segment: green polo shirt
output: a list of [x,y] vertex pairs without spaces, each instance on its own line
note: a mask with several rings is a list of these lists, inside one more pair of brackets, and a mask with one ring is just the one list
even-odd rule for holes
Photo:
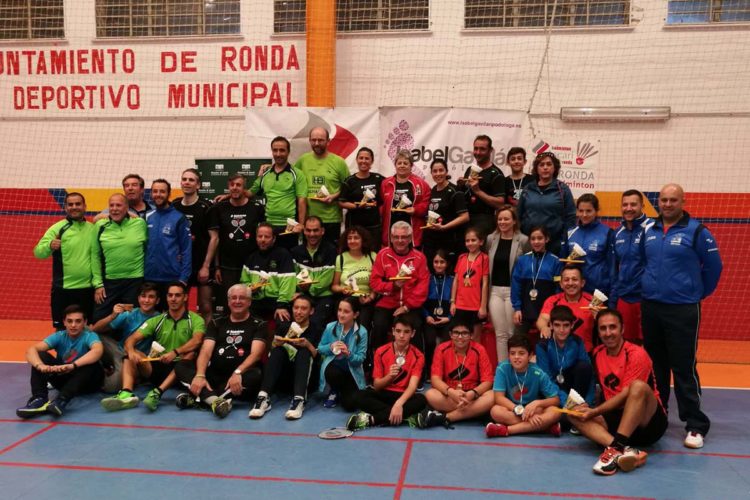
[[266,200],[265,208],[267,221],[274,226],[285,226],[287,218],[297,219],[297,198],[305,198],[308,193],[307,181],[304,175],[297,169],[288,164],[279,174],[272,167],[255,180],[249,191],[256,195],[261,194],[265,196]]
[[146,339],[151,337],[164,347],[166,352],[176,349],[185,344],[196,333],[205,333],[205,327],[204,321],[201,316],[191,311],[187,311],[180,319],[176,321],[170,316],[168,312],[155,316],[145,321],[138,330]]
[[[54,287],[66,289],[83,289],[92,287],[92,268],[91,255],[92,241],[95,236],[94,225],[84,220],[76,221],[66,218],[56,223],[47,230],[34,248],[34,255],[41,260],[52,256],[52,279]],[[52,240],[57,238],[61,239],[61,249],[53,252],[49,245]]]
[[321,186],[325,185],[331,195],[339,192],[342,184],[350,174],[346,162],[338,155],[328,152],[324,158],[319,159],[311,151],[302,155],[293,166],[303,173],[307,182],[308,216],[317,216],[325,223],[342,222],[342,212],[337,203],[328,204],[308,198],[316,197]]
[[104,279],[114,280],[119,279],[140,278],[144,277],[144,263],[147,238],[147,229],[146,222],[140,218],[125,217],[119,224],[109,218],[99,220],[95,225],[95,237],[92,244],[92,266],[94,287],[102,287]]

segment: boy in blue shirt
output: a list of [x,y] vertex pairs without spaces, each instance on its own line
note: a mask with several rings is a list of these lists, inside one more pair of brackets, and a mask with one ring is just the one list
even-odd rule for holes
[[531,347],[528,338],[524,335],[515,335],[508,340],[509,359],[499,364],[496,371],[493,389],[495,393],[495,403],[490,412],[493,422],[488,423],[485,430],[487,437],[505,437],[510,435],[545,431],[557,437],[561,434],[559,422],[560,414],[555,409],[560,403],[558,389],[543,370],[536,365],[529,362]]
[[[57,416],[62,416],[69,401],[79,394],[97,391],[101,384],[103,372],[99,362],[103,351],[102,344],[98,336],[86,328],[86,317],[83,308],[78,305],[70,305],[64,311],[64,321],[65,329],[55,332],[42,341],[30,347],[27,353],[27,361],[32,366],[31,375],[31,389],[32,395],[25,406],[16,410],[17,417],[28,418],[47,413]],[[48,400],[48,382],[60,392],[54,400]],[[55,349],[56,357],[52,356],[48,351]]]
[[[118,392],[122,387],[122,368],[123,360],[126,355],[124,347],[125,341],[148,319],[158,314],[156,307],[159,302],[159,288],[155,283],[145,282],[138,289],[138,308],[134,309],[128,304],[115,304],[112,313],[98,321],[92,328],[95,333],[100,334],[104,350],[102,361],[105,371],[105,377],[102,389],[106,392]],[[135,346],[137,350],[146,353],[150,351],[152,338],[145,338]]]
[[569,306],[557,305],[550,311],[550,322],[552,330],[552,339],[543,339],[536,346],[537,365],[557,384],[560,403],[564,405],[571,389],[583,396],[588,404],[593,405],[595,390],[593,376],[593,368],[582,339],[576,335],[571,335],[572,325],[576,322],[576,318]]

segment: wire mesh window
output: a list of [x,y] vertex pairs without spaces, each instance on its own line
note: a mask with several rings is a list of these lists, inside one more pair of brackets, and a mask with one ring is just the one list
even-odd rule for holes
[[720,23],[750,22],[750,0],[669,0],[668,9],[667,24],[697,24]]
[[64,38],[64,17],[63,0],[0,0],[0,40],[27,39],[59,39]]
[[[397,30],[429,30],[429,0],[336,0],[336,22],[338,32],[390,31]],[[301,33],[305,31],[306,11],[306,0],[274,0],[274,33]]]
[[511,28],[576,27],[626,26],[630,24],[630,1],[598,0],[465,0],[465,28]]
[[240,33],[240,0],[96,0],[96,14],[97,38],[119,37],[157,37],[235,34]]

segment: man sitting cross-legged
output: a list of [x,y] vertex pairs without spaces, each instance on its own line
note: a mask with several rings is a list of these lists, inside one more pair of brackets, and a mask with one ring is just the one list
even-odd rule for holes
[[180,382],[190,388],[190,392],[182,393],[177,396],[176,401],[178,408],[185,409],[199,406],[197,399],[202,403],[209,406],[215,415],[223,419],[232,409],[232,396],[247,400],[257,396],[262,376],[262,360],[265,356],[268,331],[266,323],[250,315],[251,289],[243,284],[235,284],[227,290],[227,299],[230,315],[212,320],[209,324],[197,361],[184,360],[177,364],[175,371]]
[[632,446],[648,446],[659,440],[666,430],[668,424],[666,412],[661,405],[655,383],[651,359],[643,348],[624,340],[621,313],[613,309],[605,309],[597,315],[597,328],[602,344],[595,349],[593,355],[597,376],[603,392],[604,402],[591,409],[586,403],[573,408],[583,414],[579,417],[571,415],[570,420],[582,434],[605,448],[593,468],[595,474],[612,475],[619,469],[628,472],[645,464],[648,454]]

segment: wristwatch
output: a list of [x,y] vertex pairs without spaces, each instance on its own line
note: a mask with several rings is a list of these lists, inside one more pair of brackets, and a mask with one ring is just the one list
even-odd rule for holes
[[242,371],[239,369],[235,369],[233,373],[237,375],[242,375]]

